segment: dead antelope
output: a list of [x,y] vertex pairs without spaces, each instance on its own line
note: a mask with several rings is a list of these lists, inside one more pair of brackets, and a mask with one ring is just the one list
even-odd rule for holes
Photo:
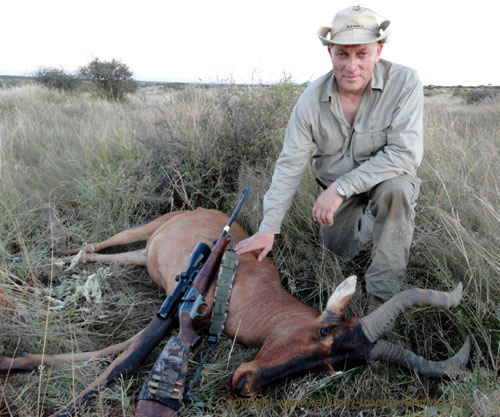
[[[383,360],[401,365],[422,374],[434,377],[443,377],[452,369],[465,366],[469,356],[470,344],[468,339],[456,355],[442,362],[431,362],[398,346],[379,339],[382,334],[392,326],[398,314],[410,308],[420,306],[433,306],[450,309],[459,305],[462,291],[461,283],[450,293],[428,290],[412,289],[396,295],[372,313],[360,319],[355,317],[344,320],[344,312],[355,290],[356,278],[350,277],[340,284],[329,299],[325,310],[321,313],[295,299],[282,288],[277,269],[269,259],[259,262],[255,253],[248,253],[240,257],[225,332],[229,336],[248,346],[261,348],[254,360],[240,365],[233,374],[231,386],[237,396],[250,397],[260,392],[264,386],[290,376],[312,371],[340,371],[371,361]],[[199,241],[212,245],[229,218],[225,215],[213,210],[198,209],[191,212],[172,212],[144,225],[121,232],[107,240],[84,247],[87,261],[133,265],[145,265],[152,279],[169,294],[176,284],[175,277],[186,267],[190,253]],[[90,387],[68,404],[81,403],[122,372],[129,372],[138,367],[148,352],[139,353],[142,344],[137,341],[142,337],[164,337],[168,324],[158,333],[154,319],[149,327],[129,341],[100,351],[75,355],[45,355],[44,364],[50,364],[69,360],[73,361],[108,355],[119,349],[126,349]],[[11,372],[35,369],[41,364],[41,355],[28,355],[21,358],[0,357],[0,371]],[[99,254],[95,252],[111,246],[135,242],[147,239],[147,249],[117,254]],[[236,222],[229,231],[236,242],[249,236]],[[210,307],[213,300],[213,287],[205,299]],[[65,407],[54,415],[67,412]],[[120,368],[127,360],[129,365]]]

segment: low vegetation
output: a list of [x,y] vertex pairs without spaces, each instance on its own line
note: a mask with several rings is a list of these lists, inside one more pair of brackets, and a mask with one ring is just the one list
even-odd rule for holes
[[62,68],[46,67],[40,67],[34,72],[33,76],[35,81],[40,84],[46,87],[60,90],[69,91],[74,91],[78,86],[80,81],[77,75],[71,73],[67,71]]
[[[285,83],[273,86],[239,86],[230,84],[209,86],[143,86],[124,101],[108,101],[83,92],[74,94],[29,84],[0,88],[0,351],[0,355],[18,356],[25,352],[64,352],[92,350],[127,339],[145,326],[163,301],[163,296],[142,269],[79,263],[71,269],[57,265],[47,253],[96,241],[170,211],[205,207],[230,212],[244,187],[253,190],[238,220],[253,234],[261,221],[261,200],[270,183],[274,163],[280,151],[288,118],[303,87]],[[205,413],[193,407],[185,407],[183,415],[266,416],[284,415],[313,416],[344,415],[348,416],[419,415],[496,416],[499,412],[500,270],[499,174],[500,102],[494,99],[470,105],[446,92],[426,97],[425,122],[426,155],[419,174],[423,181],[417,210],[416,231],[404,288],[419,287],[450,291],[461,280],[465,286],[462,306],[450,312],[427,308],[403,315],[386,339],[412,349],[417,354],[437,361],[448,357],[457,351],[468,333],[472,339],[470,367],[447,380],[425,378],[393,365],[379,364],[351,370],[341,375],[308,375],[268,388],[257,401],[241,403],[230,400],[229,377],[240,362],[250,360],[256,352],[224,338],[219,343],[194,392],[208,407]],[[297,299],[322,310],[331,291],[349,274],[356,273],[361,279],[368,259],[342,260],[322,251],[317,241],[318,226],[311,219],[310,210],[319,191],[309,168],[271,256],[280,270],[283,284]],[[0,384],[0,416],[43,416],[55,411],[105,369],[108,360],[51,367],[29,374],[1,376]],[[119,379],[79,412],[79,416],[132,415],[142,383],[159,352],[160,346],[137,373]],[[367,298],[360,284],[346,314],[361,316]],[[191,370],[201,358],[203,343],[191,359]]]
[[479,103],[484,101],[493,100],[497,98],[500,92],[500,88],[457,88],[454,93],[454,95],[462,98],[468,104],[474,104]]

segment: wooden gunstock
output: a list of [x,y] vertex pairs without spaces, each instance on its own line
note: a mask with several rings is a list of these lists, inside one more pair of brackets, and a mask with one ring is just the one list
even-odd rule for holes
[[193,283],[192,287],[196,289],[200,294],[205,294],[209,287],[221,263],[222,258],[229,243],[229,238],[225,235],[221,235],[218,240],[206,262],[201,269],[194,282]]
[[156,401],[150,400],[140,400],[136,408],[135,413],[135,417],[173,417],[177,415],[177,411],[171,408]]

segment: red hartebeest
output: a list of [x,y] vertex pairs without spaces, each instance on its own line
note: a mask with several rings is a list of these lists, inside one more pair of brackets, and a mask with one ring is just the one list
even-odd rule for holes
[[[395,296],[368,316],[343,320],[344,311],[355,290],[356,278],[351,276],[338,286],[328,301],[325,311],[321,313],[299,302],[283,289],[277,269],[269,259],[259,262],[255,253],[241,255],[234,285],[225,332],[245,345],[261,348],[254,360],[240,365],[233,375],[231,384],[236,396],[250,397],[260,392],[262,387],[285,377],[311,371],[333,371],[342,370],[368,361],[381,360],[397,363],[420,373],[436,377],[444,376],[452,369],[466,365],[469,355],[469,339],[454,357],[442,362],[430,362],[402,348],[378,339],[391,326],[399,313],[414,306],[436,306],[450,309],[460,303],[462,288],[460,283],[452,293],[416,289],[405,291]],[[145,265],[152,279],[169,294],[176,284],[175,277],[187,266],[190,253],[199,241],[212,245],[229,218],[224,214],[213,210],[198,209],[191,212],[172,212],[144,225],[121,232],[107,240],[84,247],[86,261],[126,265]],[[118,350],[133,349],[135,335],[131,340],[98,352],[64,355],[44,355],[44,364],[104,356]],[[0,371],[9,372],[34,369],[41,364],[42,355],[28,355],[21,358],[0,357]],[[108,247],[147,239],[147,249],[117,254],[100,254],[96,252]],[[236,222],[229,231],[236,242],[249,236]],[[109,383],[119,357],[104,371],[108,378],[99,380],[93,385]],[[213,297],[213,287],[206,298],[210,307]],[[76,254],[77,250],[67,254]]]

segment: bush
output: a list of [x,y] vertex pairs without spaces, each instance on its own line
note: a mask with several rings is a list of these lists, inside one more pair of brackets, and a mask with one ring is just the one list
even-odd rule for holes
[[[267,170],[273,167],[280,149],[289,116],[301,90],[289,83],[270,87],[258,86],[217,85],[209,88],[189,87],[170,96],[169,104],[159,116],[153,132],[141,140],[144,150],[140,157],[142,166],[161,177],[156,193],[166,189],[173,190],[172,200],[177,208],[183,209],[201,206],[230,212],[234,200],[234,193],[238,193],[240,178],[247,170],[265,172],[266,182],[273,174]],[[258,194],[254,186],[252,195]]]
[[479,103],[489,99],[495,99],[498,95],[498,91],[496,88],[480,87],[473,89],[458,89],[454,91],[454,96],[458,96],[462,98],[465,102],[465,103],[470,105]]
[[123,101],[126,93],[132,93],[136,91],[138,87],[137,83],[133,78],[133,73],[126,64],[114,59],[110,61],[102,61],[97,57],[87,65],[79,69],[81,77],[90,81],[104,97],[112,101]]
[[66,72],[63,68],[45,67],[41,67],[33,74],[36,81],[46,87],[60,90],[69,91],[75,90],[79,83],[78,77],[73,74]]

